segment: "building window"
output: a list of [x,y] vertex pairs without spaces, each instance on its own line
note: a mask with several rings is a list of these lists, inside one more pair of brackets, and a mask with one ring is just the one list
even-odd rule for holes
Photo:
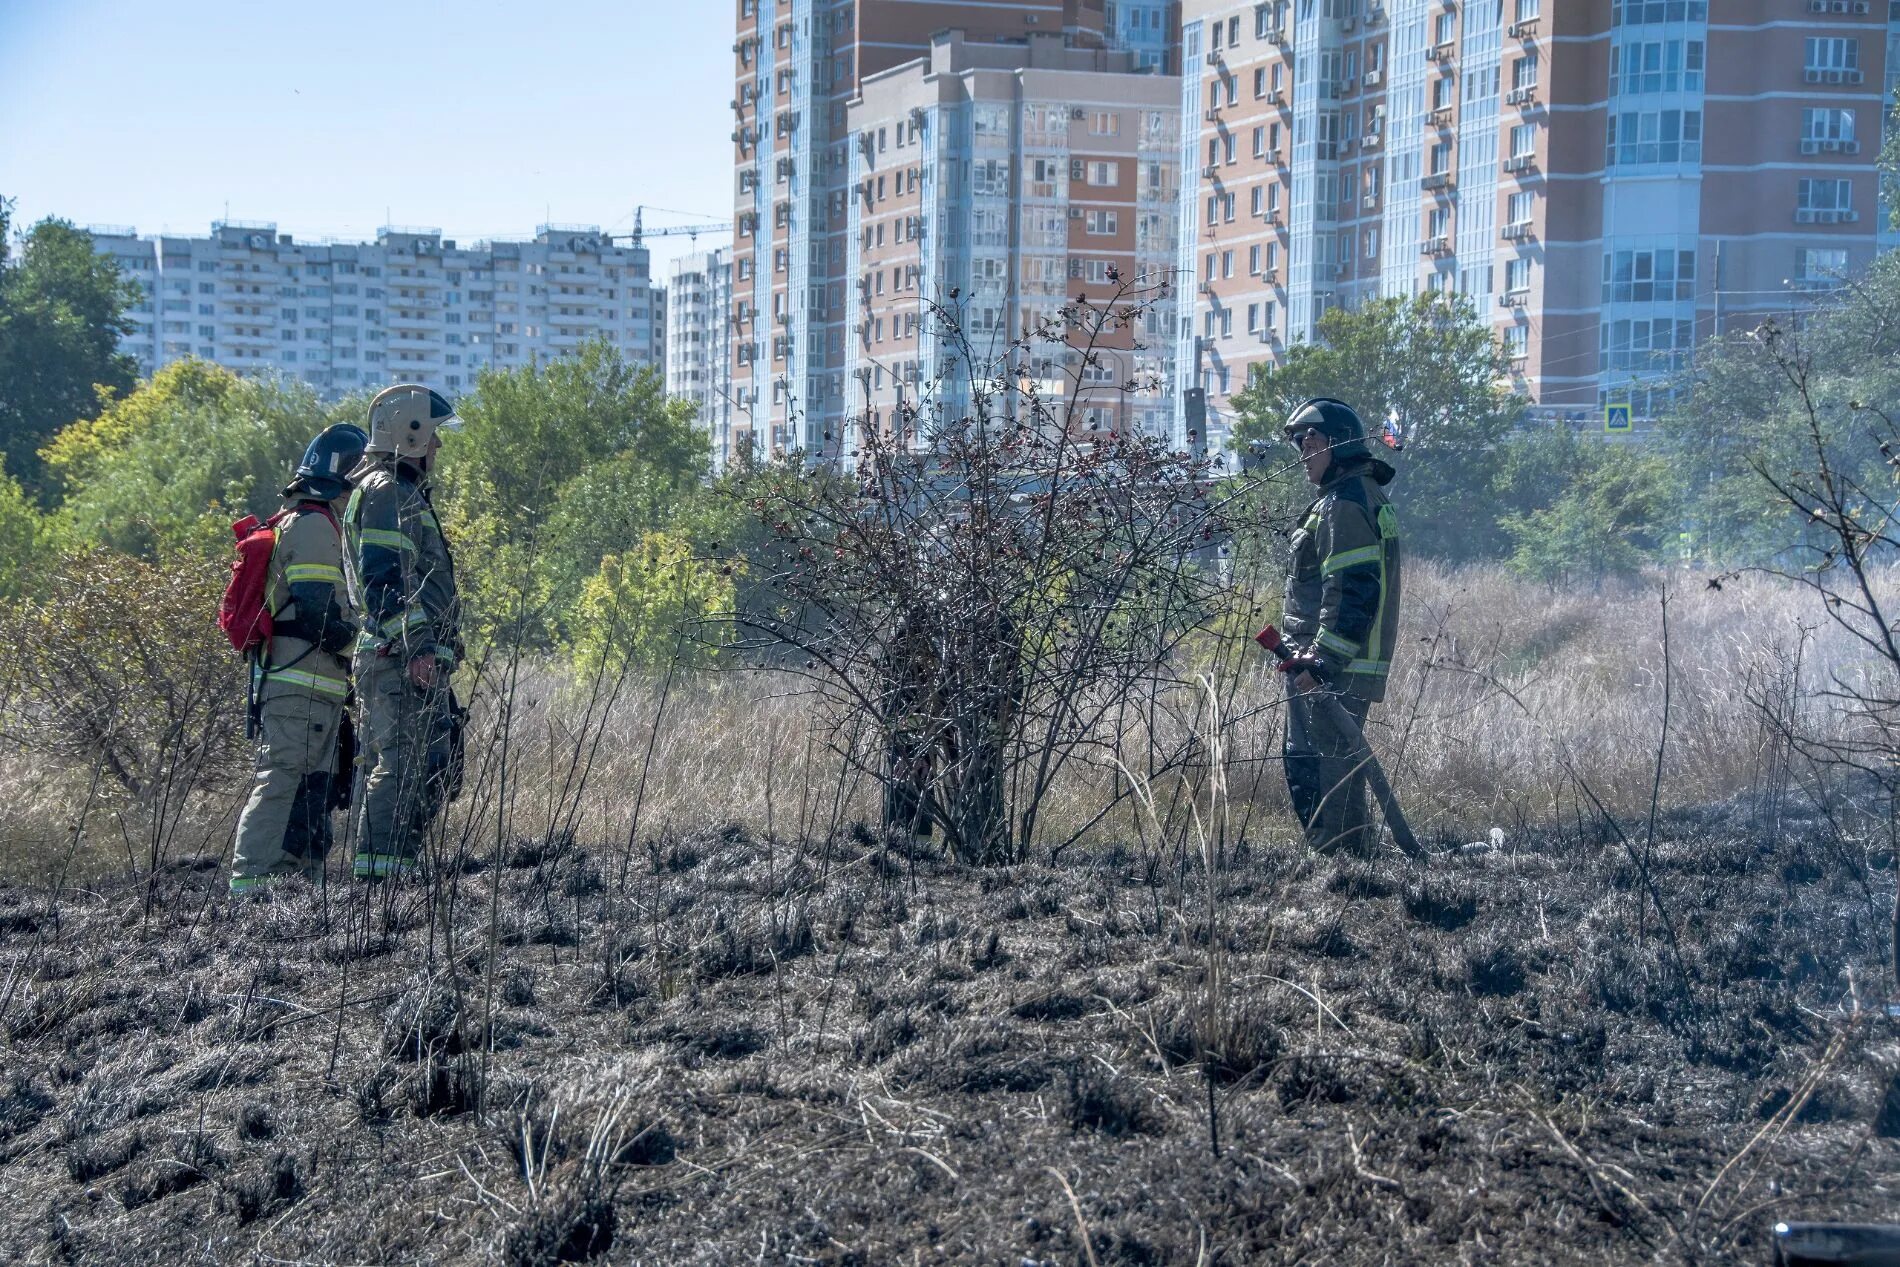
[[1812,37],[1805,40],[1806,57],[1805,67],[1808,72],[1818,75],[1834,72],[1857,71],[1859,66],[1859,39],[1836,37]]
[[1447,174],[1450,169],[1451,145],[1447,142],[1439,142],[1434,144],[1430,152],[1428,172],[1433,175],[1440,175]]
[[1108,111],[1096,111],[1091,114],[1089,135],[1100,136],[1118,136],[1120,117],[1119,113]]
[[1250,276],[1257,276],[1261,274],[1261,247],[1256,244],[1249,247],[1249,262],[1248,271]]
[[1435,33],[1434,44],[1438,46],[1448,46],[1453,43],[1455,36],[1455,14],[1448,9],[1438,15],[1435,22]]
[[1798,182],[1798,209],[1806,211],[1845,211],[1852,208],[1852,181],[1845,179],[1803,179]]
[[1848,252],[1844,249],[1820,249],[1808,248],[1801,251],[1800,281],[1809,282],[1838,283],[1845,278],[1848,262]]
[[1536,146],[1536,124],[1525,123],[1512,126],[1510,133],[1510,156],[1514,158],[1529,158],[1534,157]]
[[1643,250],[1620,250],[1605,254],[1601,298],[1603,303],[1688,302],[1695,298],[1696,255],[1693,250],[1647,249]]
[[1533,217],[1534,192],[1518,192],[1510,195],[1507,204],[1507,224],[1516,227],[1525,227],[1530,225]]
[[1656,111],[1624,112],[1610,115],[1607,126],[1606,162],[1611,165],[1699,162],[1701,157],[1702,112],[1668,109]]
[[1111,210],[1092,210],[1087,213],[1086,225],[1088,234],[1105,235],[1115,234],[1118,230],[1118,214]]
[[1649,93],[1681,90],[1702,91],[1706,44],[1702,40],[1673,40],[1631,41],[1611,46],[1610,87],[1612,93]]
[[1534,87],[1538,84],[1538,60],[1535,52],[1530,52],[1515,59],[1512,64],[1512,87],[1515,91]]
[[1503,329],[1503,344],[1507,357],[1513,360],[1525,359],[1528,355],[1528,346],[1529,326],[1519,324],[1513,324]]
[[1811,108],[1804,110],[1803,140],[1818,145],[1824,144],[1835,146],[1853,143],[1856,139],[1856,117],[1853,109]]
[[1254,69],[1253,94],[1256,99],[1264,98],[1267,90],[1266,83],[1266,68],[1262,66]]
[[1250,209],[1250,214],[1256,217],[1262,215],[1263,199],[1263,187],[1257,185],[1252,188],[1250,195],[1251,202]]
[[1375,227],[1364,229],[1363,236],[1363,254],[1366,259],[1373,260],[1379,256],[1379,230]]
[[1515,18],[1519,23],[1537,19],[1540,15],[1541,0],[1516,0],[1515,7]]
[[1507,261],[1506,270],[1506,291],[1510,294],[1521,294],[1529,291],[1531,287],[1531,259],[1519,257]]
[[1612,23],[1619,26],[1662,23],[1666,21],[1684,21],[1699,22],[1707,20],[1708,8],[1706,0],[1612,0]]
[[1092,186],[1112,186],[1118,182],[1119,164],[1115,162],[1094,161],[1087,164],[1087,183]]

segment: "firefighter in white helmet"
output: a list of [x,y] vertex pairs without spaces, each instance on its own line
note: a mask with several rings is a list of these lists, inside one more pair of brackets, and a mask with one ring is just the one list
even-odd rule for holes
[[362,624],[352,663],[361,713],[363,783],[358,812],[354,875],[378,880],[402,875],[417,866],[428,828],[454,788],[459,712],[448,682],[461,654],[458,594],[450,552],[429,497],[429,477],[443,432],[459,429],[452,406],[437,391],[405,383],[382,390],[369,406],[369,444],[351,482],[356,486],[344,515],[345,561],[351,595]]

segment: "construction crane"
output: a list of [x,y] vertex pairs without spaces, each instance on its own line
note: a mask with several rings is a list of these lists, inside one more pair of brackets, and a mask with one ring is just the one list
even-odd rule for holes
[[631,235],[613,235],[613,240],[629,240],[635,248],[642,245],[644,238],[653,237],[687,235],[695,241],[699,234],[731,234],[733,227],[729,222],[708,224],[664,227],[646,231],[643,226],[643,206],[636,206],[633,229]]

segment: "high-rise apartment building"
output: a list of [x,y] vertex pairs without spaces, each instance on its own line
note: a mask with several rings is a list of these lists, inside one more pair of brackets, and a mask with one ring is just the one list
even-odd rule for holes
[[111,257],[145,292],[130,315],[135,330],[121,344],[146,374],[186,356],[197,356],[245,373],[278,373],[302,380],[329,396],[401,381],[422,381],[451,393],[472,387],[476,371],[486,365],[514,367],[571,353],[592,337],[604,336],[631,359],[654,364],[657,351],[647,249],[617,246],[595,226],[543,225],[532,241],[490,241],[462,248],[435,229],[386,227],[373,243],[300,243],[270,223],[220,222],[208,237],[139,237],[134,229],[93,229],[95,250]]
[[699,425],[708,432],[715,468],[723,470],[733,456],[731,366],[732,269],[729,251],[720,249],[686,255],[673,262],[667,289],[666,332],[666,386],[669,397],[693,401]]
[[838,457],[846,401],[848,244],[852,161],[847,110],[865,78],[927,54],[933,32],[958,27],[968,43],[998,42],[1051,33],[1080,48],[1103,44],[1103,0],[1038,0],[978,6],[946,0],[736,0],[734,123],[735,215],[732,374],[734,429],[765,452],[802,451],[815,458]]
[[1181,15],[1181,0],[1105,0],[1104,23],[1106,37],[1111,46],[1133,52],[1138,70],[1171,75],[1180,73],[1178,53]]
[[[969,407],[962,341],[979,362],[1025,345],[1043,368],[1034,375],[1047,402],[1081,429],[1171,433],[1174,303],[1170,283],[1176,244],[1179,135],[1178,86],[1173,77],[1137,74],[1135,52],[1073,47],[1056,32],[1011,44],[970,42],[957,30],[937,32],[924,56],[865,78],[848,112],[851,190],[846,247],[845,423],[894,430],[906,404],[955,418]],[[1142,328],[1107,333],[1089,366],[1081,353],[1034,337],[1062,326],[1061,308],[1078,295],[1103,302],[1120,293],[1127,304],[1147,301]]]
[[1655,386],[1704,337],[1798,307],[1804,289],[1831,285],[1885,244],[1874,163],[1900,39],[1900,5],[1864,0],[1185,0],[1182,31],[1184,140],[1181,268],[1196,284],[1179,329],[1178,384],[1206,389],[1212,431],[1218,436],[1249,368],[1310,337],[1327,307],[1434,289],[1469,295],[1501,334],[1519,387],[1547,414],[1582,418],[1627,401],[1639,419],[1653,415]]

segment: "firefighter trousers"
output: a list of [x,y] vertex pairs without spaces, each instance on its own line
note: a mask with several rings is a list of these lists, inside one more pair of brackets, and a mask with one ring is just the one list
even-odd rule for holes
[[259,740],[251,793],[238,823],[230,888],[235,894],[255,889],[281,876],[300,872],[313,877],[320,874],[332,840],[329,807],[342,700],[291,689],[269,691],[259,707]]
[[446,680],[431,688],[419,688],[409,679],[404,659],[364,649],[354,659],[355,682],[362,709],[363,781],[357,821],[357,848],[352,869],[359,878],[386,878],[410,871],[421,857],[427,832],[446,800],[451,754],[450,715]]
[[[1283,752],[1288,791],[1310,847],[1326,852],[1343,851],[1365,856],[1376,847],[1377,839],[1368,814],[1363,728],[1371,703],[1343,692],[1323,691],[1302,695],[1289,684],[1286,729]],[[1359,727],[1359,733],[1347,733],[1324,701],[1335,700]]]

